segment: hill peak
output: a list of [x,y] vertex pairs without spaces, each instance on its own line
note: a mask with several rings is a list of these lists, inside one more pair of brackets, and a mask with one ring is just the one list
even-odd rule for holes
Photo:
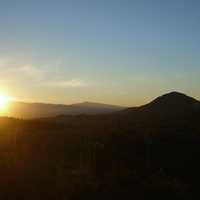
[[161,96],[152,101],[150,104],[155,103],[167,102],[171,104],[172,103],[176,104],[185,103],[195,103],[199,102],[198,103],[200,102],[198,101],[192,97],[188,96],[185,94],[178,92],[175,91],[168,93]]
[[176,114],[179,113],[179,114],[185,112],[195,112],[200,110],[200,102],[192,97],[186,95],[182,93],[174,91],[163,95],[155,99],[149,103],[145,105],[140,107],[140,110],[157,113],[164,115],[172,113]]
[[161,96],[162,97],[167,97],[165,96],[172,97],[186,97],[193,98],[191,97],[190,97],[183,93],[175,91],[173,91],[168,93],[167,93]]

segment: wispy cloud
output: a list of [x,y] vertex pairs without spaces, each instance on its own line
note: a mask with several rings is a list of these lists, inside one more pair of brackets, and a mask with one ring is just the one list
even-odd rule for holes
[[69,72],[66,72],[66,70],[63,70],[61,60],[58,60],[54,63],[39,64],[21,60],[21,59],[17,60],[12,57],[10,59],[8,58],[1,58],[0,56],[0,82],[13,82],[13,84],[18,83],[26,84],[44,87],[59,88],[81,88],[91,86],[92,84],[85,80],[81,78],[76,78],[76,76],[72,74],[69,75]]
[[63,80],[59,81],[60,80],[56,81],[50,81],[43,84],[50,87],[64,88],[68,88],[72,87],[75,88],[86,87],[90,85],[85,81],[78,79],[73,79],[71,80],[65,80],[67,81]]
[[33,84],[38,84],[46,80],[49,80],[50,76],[54,75],[55,78],[54,68],[49,67],[47,63],[46,65],[42,64],[34,63],[30,61],[26,61],[18,58],[10,57],[0,57],[0,80],[5,80],[3,81],[10,80],[8,81],[12,80],[14,82],[24,82],[28,81],[29,83],[30,84],[35,83]]

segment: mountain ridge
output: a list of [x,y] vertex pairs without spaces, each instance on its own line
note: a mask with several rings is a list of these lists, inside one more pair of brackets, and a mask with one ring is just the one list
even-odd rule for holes
[[58,104],[44,103],[32,102],[28,102],[12,101],[14,102],[10,102],[10,112],[9,117],[24,118],[33,118],[50,117],[60,115],[71,115],[88,114],[88,115],[109,113],[121,110],[125,108],[125,107],[114,105],[106,104],[91,102],[85,102],[68,105],[64,104]]

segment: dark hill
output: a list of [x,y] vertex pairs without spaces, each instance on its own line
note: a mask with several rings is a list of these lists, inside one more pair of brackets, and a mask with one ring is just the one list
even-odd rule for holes
[[148,116],[150,115],[153,116],[165,117],[180,116],[187,115],[196,114],[200,112],[200,102],[197,100],[184,94],[177,92],[172,92],[167,94],[166,94],[159,97],[147,104],[139,107],[137,108],[129,108],[124,111],[120,112],[123,113],[143,116],[145,115]]

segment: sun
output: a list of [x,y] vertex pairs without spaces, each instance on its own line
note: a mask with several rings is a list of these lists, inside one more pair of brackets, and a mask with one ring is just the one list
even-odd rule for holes
[[5,111],[6,110],[9,103],[9,98],[5,95],[0,94],[0,111]]

